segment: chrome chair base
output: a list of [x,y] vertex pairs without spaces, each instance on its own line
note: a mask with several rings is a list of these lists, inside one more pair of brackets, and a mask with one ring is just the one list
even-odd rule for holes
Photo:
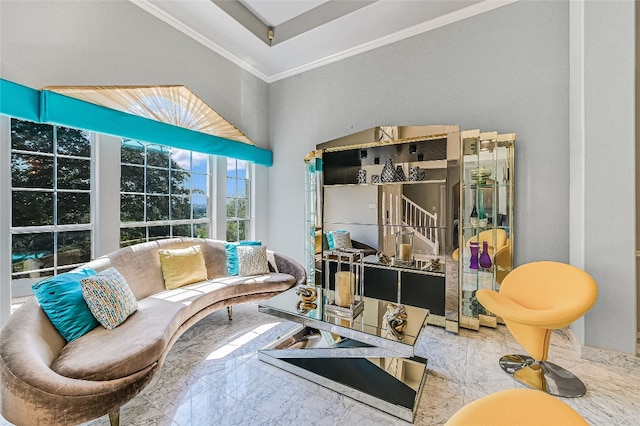
[[534,359],[526,355],[505,355],[500,359],[499,364],[504,371],[525,386],[542,391],[555,396],[573,398],[583,396],[586,392],[586,388],[582,381],[569,371],[555,364],[548,362],[538,362]]

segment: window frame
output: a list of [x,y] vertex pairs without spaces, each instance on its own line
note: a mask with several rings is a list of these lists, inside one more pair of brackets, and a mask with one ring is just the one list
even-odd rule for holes
[[[8,117],[7,124],[9,161],[8,168],[8,193],[9,219],[8,227],[9,243],[9,279],[10,287],[19,289],[17,297],[21,297],[26,290],[34,283],[48,276],[56,275],[82,265],[87,261],[71,263],[60,265],[59,236],[63,233],[80,231],[89,233],[89,259],[94,259],[95,201],[94,191],[95,159],[95,133],[87,132],[87,141],[89,145],[89,156],[80,155],[62,154],[58,153],[58,129],[66,126],[46,125],[51,127],[52,152],[45,152],[32,150],[14,149],[12,136],[13,120],[17,120],[42,126],[42,124],[16,118]],[[11,259],[14,247],[13,243],[16,236],[38,234],[52,234],[52,266],[25,271],[14,271],[14,264]],[[13,225],[13,192],[53,193],[52,201],[52,223],[43,225]],[[52,159],[53,179],[52,188],[14,186],[12,168],[14,154],[21,155],[33,155]],[[58,209],[59,194],[65,193],[88,194],[89,198],[88,222],[83,223],[59,224]],[[87,189],[80,189],[58,188],[58,162],[60,158],[65,159],[87,161],[89,165],[89,181]],[[29,278],[15,278],[29,274]]]
[[[132,220],[128,221],[120,220],[120,248],[142,241],[122,239],[122,231],[126,229],[139,228],[144,228],[143,241],[151,241],[164,238],[181,237],[189,237],[185,235],[174,235],[174,226],[189,225],[191,229],[191,237],[198,237],[197,226],[206,226],[206,233],[205,238],[209,238],[212,233],[212,213],[211,200],[213,196],[212,190],[213,164],[214,155],[198,153],[194,151],[184,150],[166,146],[123,138],[121,144],[121,153],[124,143],[133,142],[140,144],[144,149],[143,164],[129,163],[125,162],[120,157],[120,170],[124,167],[139,167],[143,169],[143,191],[122,191],[122,185],[119,189],[120,199],[125,195],[143,197],[143,220]],[[177,196],[172,193],[172,171],[177,170],[172,167],[172,154],[175,151],[189,152],[190,169],[186,171],[189,175],[189,194],[183,198],[188,198],[190,202],[189,219],[172,219],[172,197]],[[206,211],[204,217],[194,218],[194,192],[193,175],[203,176],[206,186],[204,194]],[[148,220],[147,201],[150,197],[167,197],[168,219]],[[148,170],[168,171],[167,192],[148,192]],[[167,167],[148,164],[148,152],[150,147],[158,147],[168,153],[169,159]],[[195,153],[206,156],[204,173],[194,169],[193,158]],[[168,227],[168,235],[158,237],[151,235],[150,228]],[[125,243],[129,241],[135,241],[129,245]]]

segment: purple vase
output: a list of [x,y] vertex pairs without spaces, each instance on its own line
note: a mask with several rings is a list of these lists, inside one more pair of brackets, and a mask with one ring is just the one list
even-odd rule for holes
[[488,243],[487,241],[483,241],[483,250],[479,258],[479,264],[482,268],[486,269],[490,268],[492,264],[491,257],[489,254],[488,249]]
[[477,242],[470,242],[470,250],[471,254],[470,265],[470,269],[478,270],[479,269],[479,265],[478,263],[479,259],[478,255],[479,251],[479,246]]

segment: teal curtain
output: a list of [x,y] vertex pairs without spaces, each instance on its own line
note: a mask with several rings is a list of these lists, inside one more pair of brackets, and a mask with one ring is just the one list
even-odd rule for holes
[[31,121],[80,129],[174,147],[189,150],[244,160],[267,166],[273,165],[273,156],[271,151],[248,144],[164,123],[101,106],[46,90],[40,91],[0,79],[0,114],[6,115]]
[[0,114],[10,116],[21,119],[34,122],[39,122],[39,103],[40,91],[2,79],[0,79]]

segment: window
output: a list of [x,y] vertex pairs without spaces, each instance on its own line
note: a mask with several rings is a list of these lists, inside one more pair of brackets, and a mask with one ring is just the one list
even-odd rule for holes
[[227,216],[226,237],[226,241],[241,241],[250,238],[250,169],[248,161],[227,158],[227,167],[226,190],[227,194],[226,205]]
[[208,188],[210,177],[209,167],[210,155],[130,140],[123,140],[121,147],[121,219],[120,242],[121,247],[152,240],[178,236],[207,238],[209,234]]
[[70,269],[91,259],[92,224],[91,205],[91,161],[92,137],[90,132],[11,119],[11,204],[12,212],[11,235],[12,259],[12,286],[15,296],[28,295],[35,278],[54,275]]

